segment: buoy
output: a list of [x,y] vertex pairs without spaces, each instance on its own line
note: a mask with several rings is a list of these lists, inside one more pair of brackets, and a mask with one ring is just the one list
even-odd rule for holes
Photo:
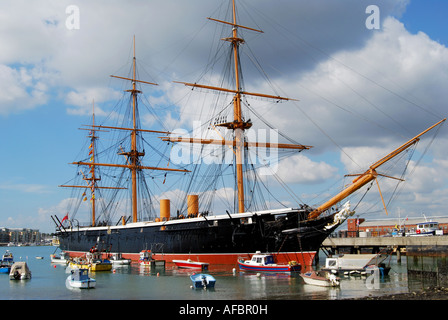
[[54,268],[56,268],[56,265],[53,265]]

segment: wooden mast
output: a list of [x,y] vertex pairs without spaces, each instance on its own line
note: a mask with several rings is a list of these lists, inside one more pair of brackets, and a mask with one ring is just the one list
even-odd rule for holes
[[[95,167],[91,165],[91,171],[90,169],[91,177],[90,186],[91,190],[92,212],[92,226],[95,226],[96,220],[96,210],[95,189],[97,178],[96,180],[95,173]],[[95,135],[95,130],[93,126],[91,133],[91,147],[92,147],[89,153],[91,153],[91,162],[94,163],[95,161],[95,142],[97,137]],[[94,101],[92,104],[92,125],[95,126],[95,122]]]
[[370,166],[370,168],[351,182],[353,183],[338,194],[317,208],[308,215],[308,219],[315,219],[322,213],[347,197],[365,185],[374,180],[379,175],[376,171],[376,169],[413,145],[417,143],[420,139],[420,137],[429,131],[443,123],[446,119],[446,118],[433,125],[416,136],[408,141],[404,144]]
[[[98,126],[93,123],[92,128],[102,128],[131,131],[131,150],[128,152],[122,152],[118,155],[125,155],[129,163],[125,165],[117,164],[97,163],[93,157],[92,162],[74,162],[71,164],[84,165],[89,165],[90,167],[101,166],[109,167],[126,168],[131,171],[132,187],[132,221],[137,223],[138,217],[138,203],[137,198],[138,194],[137,179],[137,172],[144,169],[169,171],[178,172],[189,172],[188,170],[178,169],[163,168],[148,166],[144,166],[140,165],[140,158],[146,154],[137,150],[137,132],[143,132],[162,133],[169,134],[169,132],[139,129],[137,121],[137,95],[142,92],[136,89],[136,82],[153,85],[157,85],[157,84],[136,79],[136,65],[135,42],[135,35],[133,41],[133,71],[132,78],[128,78],[124,77],[111,75],[111,77],[131,81],[132,83],[132,89],[126,90],[126,92],[130,92],[132,97],[132,128],[128,128],[105,126]],[[103,187],[99,187],[106,189],[124,189],[126,188]],[[77,186],[63,186],[66,187],[79,187]],[[92,213],[94,220],[94,209]]]
[[235,94],[233,100],[234,112],[233,122],[223,123],[217,125],[234,131],[234,141],[202,139],[187,139],[179,137],[173,137],[161,138],[165,141],[210,144],[216,144],[229,145],[234,147],[235,155],[236,178],[237,182],[238,212],[240,213],[245,212],[244,197],[244,186],[243,165],[244,147],[284,148],[301,150],[312,148],[309,146],[286,144],[252,143],[244,141],[244,131],[250,128],[253,125],[248,121],[244,121],[242,116],[241,99],[242,95],[247,95],[280,100],[295,100],[288,98],[258,93],[246,92],[242,90],[240,82],[239,55],[239,45],[244,43],[244,39],[238,37],[238,28],[242,28],[262,33],[262,31],[237,24],[235,0],[232,0],[232,8],[233,22],[228,22],[210,18],[207,19],[232,26],[232,37],[220,39],[231,43],[234,63],[235,89],[232,89],[175,81],[177,83],[181,83],[187,86],[195,87],[231,93]]
[[[87,181],[87,186],[71,185],[60,185],[59,187],[77,188],[90,189],[92,210],[91,213],[91,225],[94,226],[96,225],[96,189],[124,189],[126,188],[112,187],[104,187],[98,186],[96,182],[101,180],[101,178],[96,177],[96,172],[95,168],[96,164],[96,141],[97,139],[95,127],[96,129],[95,121],[94,102],[92,102],[92,128],[89,133],[90,142],[89,149],[90,162],[82,163],[89,166],[90,170],[90,177],[86,177],[82,171],[83,180]],[[85,194],[84,192],[83,196],[84,198]]]

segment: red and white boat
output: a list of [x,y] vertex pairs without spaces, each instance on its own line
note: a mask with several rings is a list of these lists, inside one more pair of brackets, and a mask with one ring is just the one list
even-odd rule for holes
[[186,259],[188,260],[172,260],[176,265],[177,267],[182,268],[200,269],[204,270],[208,269],[209,263],[204,262],[194,261],[190,259]]
[[245,271],[266,272],[297,272],[301,270],[301,265],[294,261],[290,261],[289,263],[285,264],[276,264],[273,255],[267,254],[261,254],[258,252],[252,256],[251,260],[245,260],[247,261],[242,260],[238,261],[238,265],[240,269]]

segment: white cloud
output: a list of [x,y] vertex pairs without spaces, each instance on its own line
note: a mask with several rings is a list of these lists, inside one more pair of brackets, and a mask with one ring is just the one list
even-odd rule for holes
[[283,160],[280,162],[277,174],[285,183],[319,183],[334,178],[337,172],[337,168],[331,166],[323,161],[319,162],[315,162],[303,155],[297,155]]
[[4,65],[0,65],[0,83],[2,84],[0,87],[0,115],[5,115],[11,113],[19,113],[24,111],[46,103],[49,97],[48,86],[45,81],[36,69],[36,68],[30,70],[24,67],[14,68]]
[[27,193],[41,194],[45,193],[49,193],[51,192],[48,187],[48,186],[36,184],[0,184],[0,189],[7,190],[22,192]]

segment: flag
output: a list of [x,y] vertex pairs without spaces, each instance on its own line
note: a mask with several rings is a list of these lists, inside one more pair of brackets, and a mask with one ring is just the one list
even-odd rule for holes
[[66,220],[68,220],[68,212],[61,221],[60,227],[61,225],[62,227],[62,223]]

